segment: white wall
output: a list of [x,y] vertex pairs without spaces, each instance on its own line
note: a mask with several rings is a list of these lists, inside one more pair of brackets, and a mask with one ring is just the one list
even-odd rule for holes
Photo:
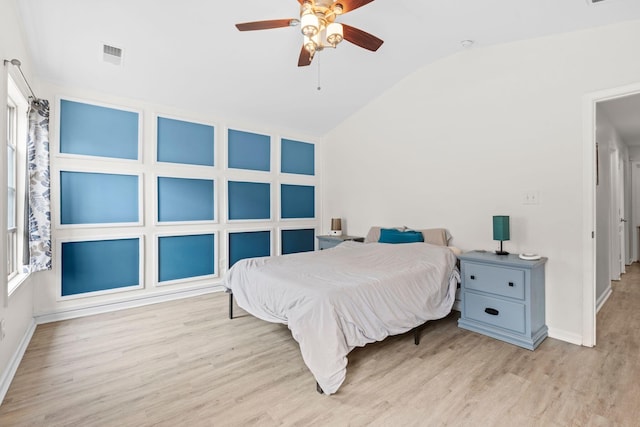
[[633,161],[640,161],[640,145],[633,145],[629,147],[629,152],[630,160]]
[[[583,280],[583,221],[589,221],[583,215],[583,163],[584,95],[604,89],[630,84],[640,80],[640,57],[631,54],[640,40],[640,26],[637,21],[602,28],[466,51],[425,67],[399,83],[339,126],[325,138],[326,173],[324,217],[340,216],[349,220],[349,234],[364,234],[371,225],[443,226],[449,228],[454,237],[454,244],[466,250],[497,248],[491,234],[491,216],[495,214],[511,215],[511,240],[504,245],[511,252],[536,252],[548,257],[546,280],[546,319],[552,335],[572,342],[582,342]],[[540,204],[524,205],[522,199],[525,191],[539,191]]]
[[[8,385],[6,376],[10,375],[11,365],[23,339],[32,330],[33,322],[33,283],[37,278],[38,274],[32,274],[8,299],[5,293],[6,286],[0,286],[0,319],[4,319],[6,327],[6,335],[0,343],[0,401],[3,396],[3,387]],[[30,79],[30,58],[27,52],[22,31],[16,5],[13,0],[0,0],[0,60],[17,58],[22,62],[22,69]],[[6,202],[6,173],[3,165],[0,177],[0,192],[3,201],[0,205],[2,209],[0,216],[0,241],[4,243],[0,245],[0,280],[6,281],[6,248],[4,242],[6,242]],[[2,79],[0,86],[0,117],[6,117],[6,79]],[[21,84],[19,75],[13,66],[7,66],[17,82]],[[6,149],[2,148],[0,156],[0,164],[6,165]],[[6,135],[5,120],[0,120],[0,135]],[[6,144],[3,138],[2,144]]]

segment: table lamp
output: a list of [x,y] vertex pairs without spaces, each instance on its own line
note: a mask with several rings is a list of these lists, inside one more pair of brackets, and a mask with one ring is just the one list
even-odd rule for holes
[[508,255],[509,253],[503,250],[503,241],[507,241],[510,240],[509,220],[509,216],[493,216],[493,240],[500,240],[500,250],[495,251],[497,255]]
[[338,236],[342,235],[341,218],[332,218],[331,221],[331,228],[330,235],[334,236]]

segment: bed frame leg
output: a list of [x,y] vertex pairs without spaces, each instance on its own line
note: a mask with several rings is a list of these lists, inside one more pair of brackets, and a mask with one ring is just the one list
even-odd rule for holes
[[233,319],[233,294],[231,290],[227,290],[227,292],[229,295],[228,311],[229,319]]
[[415,345],[419,345],[420,344],[421,334],[422,331],[425,327],[427,323],[427,322],[424,323],[414,328],[414,343]]
[[316,383],[316,391],[320,394],[324,394],[323,390],[322,389],[318,383],[317,381]]

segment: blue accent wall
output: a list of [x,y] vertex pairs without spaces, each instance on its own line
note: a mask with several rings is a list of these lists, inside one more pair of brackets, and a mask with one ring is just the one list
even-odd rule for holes
[[166,162],[188,164],[210,166],[214,166],[214,127],[212,126],[161,117],[157,117],[157,161]]
[[262,131],[258,128],[232,129],[227,121],[211,123],[196,114],[183,113],[177,118],[170,118],[169,111],[147,103],[112,104],[108,97],[82,100],[63,99],[69,94],[62,93],[52,113],[52,127],[58,129],[58,150],[51,155],[54,190],[51,216],[56,224],[56,283],[62,283],[58,295],[47,297],[54,310],[64,310],[68,300],[76,298],[73,305],[79,308],[92,307],[102,299],[101,292],[118,292],[118,301],[191,290],[219,284],[223,278],[219,262],[229,267],[241,259],[313,251],[317,245],[315,233],[321,229],[315,202],[321,203],[320,194],[314,193],[322,181],[315,160],[321,156],[321,145],[294,138],[283,138],[284,132]]
[[232,168],[262,171],[270,171],[271,156],[270,153],[270,136],[264,135],[230,129],[228,131],[228,167]]
[[130,223],[139,221],[138,198],[139,187],[137,175],[126,175],[82,172],[60,171],[60,198],[61,224],[89,224],[112,223]]
[[237,232],[229,233],[229,267],[233,266],[238,261],[242,259],[266,256],[271,256],[271,235],[270,231],[258,231],[256,232]]
[[193,221],[214,220],[214,180],[165,177],[158,177],[158,221],[162,222],[177,221]]
[[295,230],[281,230],[281,243],[282,247],[281,251],[283,255],[293,253],[313,251],[315,250],[315,229],[299,229]]
[[249,220],[268,219],[271,217],[270,200],[270,183],[243,182],[237,181],[228,181],[228,218],[231,220]]
[[66,296],[140,285],[139,278],[140,258],[138,238],[125,239],[72,242],[63,242],[61,258],[62,270],[62,296]]
[[315,175],[315,148],[314,144],[285,139],[281,139],[281,172],[286,173],[309,175]]
[[281,184],[281,217],[286,219],[299,218],[315,218],[315,187],[311,186],[297,185]]
[[215,274],[215,236],[212,234],[202,234],[200,235],[164,236],[158,238],[158,273],[160,282],[202,276]]
[[60,153],[138,160],[139,117],[138,113],[66,100],[60,100]]

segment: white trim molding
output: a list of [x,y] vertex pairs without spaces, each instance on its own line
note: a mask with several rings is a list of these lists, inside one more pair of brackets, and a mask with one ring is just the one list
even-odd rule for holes
[[[595,201],[596,181],[596,103],[640,93],[640,83],[630,85],[602,90],[584,95],[583,100],[583,209],[582,217],[583,221],[582,227],[583,233],[582,255],[583,265],[583,301],[582,334],[580,344],[591,348],[596,345],[596,237],[596,205]],[[559,338],[566,335],[559,331]],[[568,335],[566,341],[573,342]],[[548,334],[552,336],[551,327]]]
[[149,295],[145,295],[138,297],[130,298],[124,301],[103,303],[87,307],[75,308],[48,313],[36,314],[35,319],[36,325],[94,315],[122,310],[187,298],[199,296],[216,292],[221,292],[225,290],[220,284],[213,284],[198,288],[185,290],[177,290]]
[[32,319],[31,323],[27,329],[18,347],[11,358],[7,367],[0,378],[0,406],[3,401],[25,353],[37,326],[35,319]]

